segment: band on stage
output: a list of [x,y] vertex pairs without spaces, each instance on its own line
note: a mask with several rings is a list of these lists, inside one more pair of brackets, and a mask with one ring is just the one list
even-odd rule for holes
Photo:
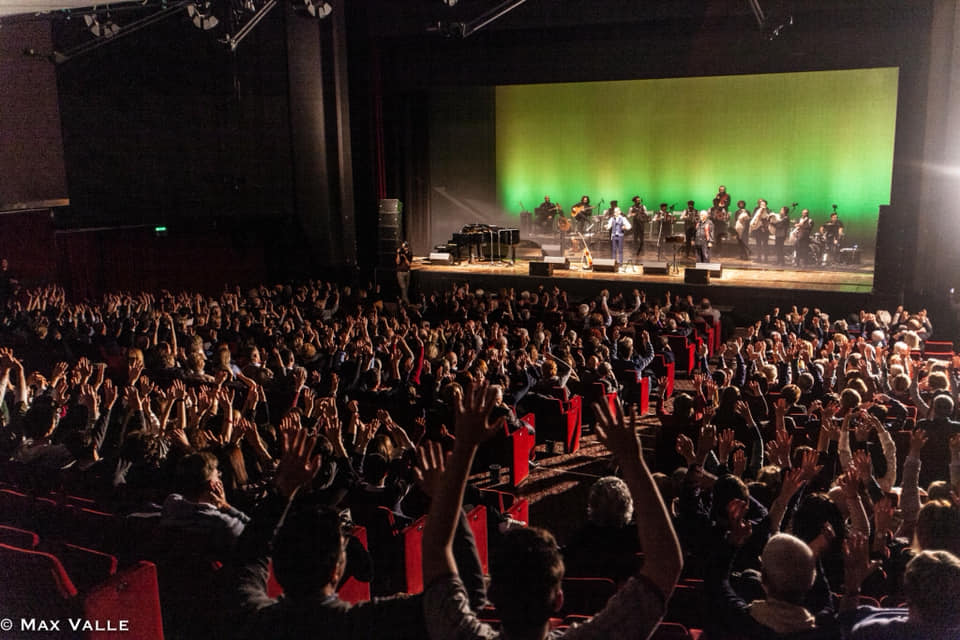
[[[640,195],[635,195],[626,211],[621,210],[616,199],[604,208],[602,200],[594,206],[586,193],[567,211],[547,195],[534,212],[534,231],[542,235],[558,234],[563,253],[589,252],[588,242],[609,242],[612,257],[621,265],[625,258],[639,263],[649,243],[656,245],[657,260],[667,258],[670,246],[687,258],[695,258],[702,262],[723,258],[806,268],[841,264],[846,239],[844,227],[835,204],[828,220],[817,226],[806,207],[796,215],[797,202],[773,212],[765,199],[759,198],[752,210],[743,199],[736,202],[736,208],[732,207],[732,198],[724,185],[720,185],[709,209],[698,209],[694,200],[687,201],[685,210],[675,211],[675,205],[661,202],[656,210],[647,209]],[[625,255],[625,241],[631,242]]]

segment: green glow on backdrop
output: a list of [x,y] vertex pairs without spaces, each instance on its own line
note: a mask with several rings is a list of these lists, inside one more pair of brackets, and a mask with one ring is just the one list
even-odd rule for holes
[[735,200],[745,199],[751,209],[759,196],[768,200],[772,209],[795,202],[810,209],[816,222],[824,221],[835,202],[849,231],[873,241],[879,205],[889,203],[897,103],[898,68],[854,70],[603,82],[504,86],[496,87],[496,149],[498,197],[506,211],[517,211],[521,201],[531,211],[547,193],[567,209],[586,193],[593,201],[618,199],[622,209],[638,192],[651,209],[661,202],[682,203],[693,198],[699,208],[708,208],[719,184],[725,184]]

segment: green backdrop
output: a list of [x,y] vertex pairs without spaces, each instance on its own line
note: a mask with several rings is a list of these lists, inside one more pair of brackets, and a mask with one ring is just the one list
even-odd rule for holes
[[898,68],[580,83],[500,86],[496,87],[496,158],[498,198],[507,211],[519,212],[521,201],[530,211],[548,194],[567,209],[585,193],[594,201],[618,199],[623,209],[637,193],[651,209],[661,202],[681,204],[692,198],[700,209],[709,207],[719,184],[725,184],[734,201],[745,199],[751,209],[761,196],[774,208],[794,202],[810,209],[816,222],[823,222],[835,203],[847,228],[863,242],[874,241],[879,204],[889,204],[897,104]]

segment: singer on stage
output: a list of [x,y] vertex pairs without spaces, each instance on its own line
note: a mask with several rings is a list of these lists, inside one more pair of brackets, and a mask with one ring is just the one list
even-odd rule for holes
[[623,248],[624,234],[632,228],[628,219],[623,216],[621,210],[616,206],[616,201],[611,201],[611,207],[613,213],[612,217],[608,218],[604,226],[611,234],[611,257],[619,264],[623,264]]

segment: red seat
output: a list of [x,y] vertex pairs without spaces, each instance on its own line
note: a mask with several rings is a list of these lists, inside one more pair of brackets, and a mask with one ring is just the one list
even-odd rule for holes
[[575,395],[565,402],[554,398],[544,398],[536,411],[536,442],[542,442],[546,440],[558,440],[563,442],[565,453],[578,451],[581,432],[582,400],[581,396]]
[[665,334],[671,350],[674,354],[677,372],[684,372],[688,374],[694,370],[695,366],[696,349],[694,343],[688,340],[686,336],[669,334]]
[[666,396],[670,398],[673,394],[676,366],[674,362],[667,362],[665,357],[661,354],[656,354],[652,363],[651,368],[659,378],[666,378]]
[[10,546],[31,550],[36,549],[39,543],[39,536],[34,532],[7,525],[0,525],[0,543],[6,544]]
[[78,592],[60,561],[52,554],[0,544],[0,564],[4,571],[2,591],[3,596],[0,600],[0,615],[7,618],[19,618],[61,619],[76,612],[75,596]]
[[426,516],[422,516],[403,530],[401,534],[403,545],[405,575],[406,581],[406,592],[413,594],[423,592],[422,553],[422,545]]
[[[342,583],[338,589],[338,595],[341,600],[352,603],[356,603],[370,600],[371,596],[369,582],[363,582],[352,576]],[[354,526],[349,535],[359,540],[362,546],[366,549],[368,548],[368,542],[366,530],[363,526]]]
[[671,622],[661,622],[651,636],[651,640],[691,640],[691,635],[687,628],[682,624]]
[[[650,379],[642,374],[644,372],[634,370],[631,376],[629,370],[626,380],[623,396],[626,403],[634,403],[638,405],[637,410],[638,417],[646,415],[649,411]],[[610,404],[612,412],[615,410],[615,399]]]
[[0,522],[13,525],[22,522],[23,518],[30,512],[31,506],[31,501],[30,497],[23,493],[10,489],[4,489],[0,491]]
[[[536,438],[535,433],[530,433],[526,428],[521,428],[508,435],[510,442],[511,484],[516,487],[529,476],[529,466],[530,454],[536,445]],[[533,413],[529,413],[520,420],[536,429],[536,418]],[[504,429],[509,429],[505,424]]]
[[88,592],[93,588],[103,583],[117,572],[118,562],[115,556],[98,551],[67,543],[50,544],[46,549],[55,555],[61,562],[77,588],[81,592]]
[[509,493],[490,489],[480,489],[481,495],[484,495],[484,503],[491,508],[496,508],[499,512],[508,516],[515,520],[530,524],[529,517],[529,502],[527,499],[519,498]]
[[474,536],[481,566],[485,574],[489,573],[488,564],[488,540],[487,517],[486,507],[482,505],[478,505],[466,514],[468,522]]
[[[93,589],[84,600],[83,609],[85,618],[89,620],[110,621],[129,620],[129,630],[140,640],[164,640],[156,567],[150,562],[142,561],[112,576],[108,581]],[[115,631],[97,631],[87,634],[88,639],[111,638],[116,636]]]

